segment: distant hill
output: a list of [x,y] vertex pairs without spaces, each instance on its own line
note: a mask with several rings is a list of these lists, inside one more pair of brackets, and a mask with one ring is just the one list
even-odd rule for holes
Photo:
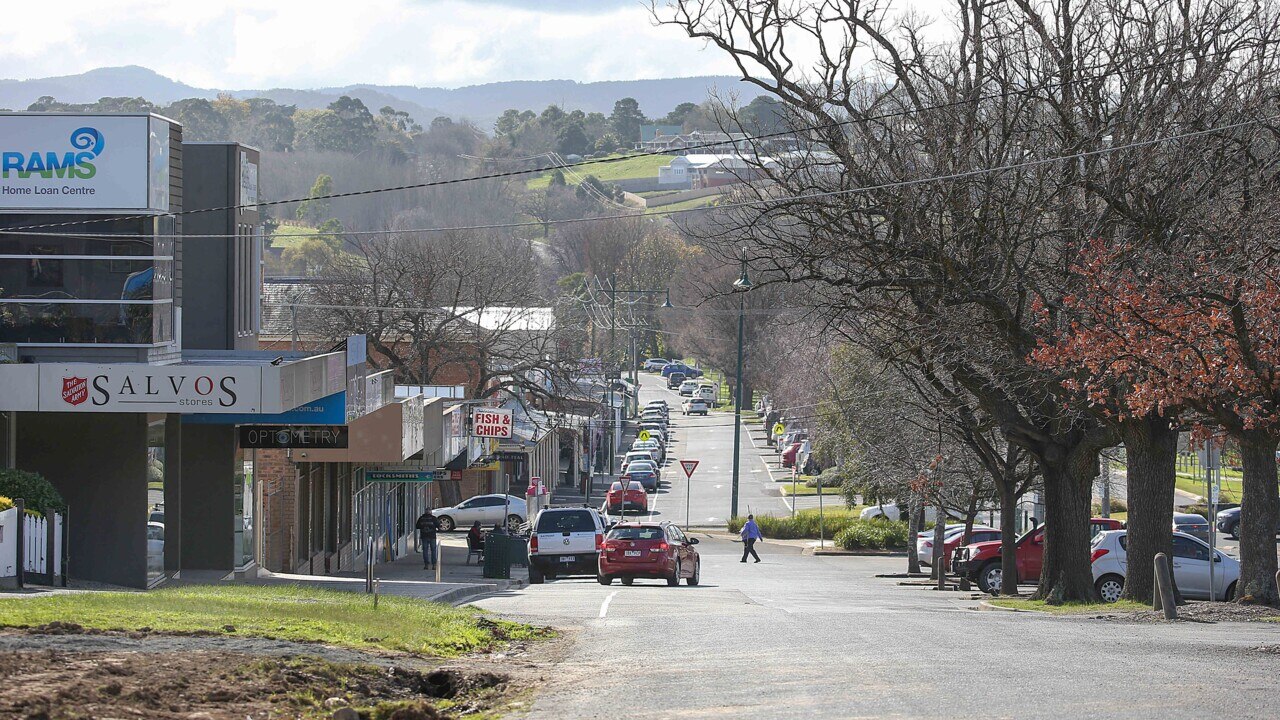
[[570,80],[524,81],[499,82],[452,89],[405,86],[356,85],[313,89],[220,90],[194,87],[139,66],[94,69],[77,75],[24,80],[0,80],[0,107],[22,111],[41,96],[52,96],[62,102],[89,103],[106,96],[143,97],[156,104],[168,104],[187,97],[213,98],[222,91],[241,98],[262,97],[304,108],[324,107],[343,94],[359,98],[374,111],[386,104],[409,113],[423,125],[440,115],[471,119],[487,130],[506,108],[532,109],[536,111],[554,103],[570,110],[609,113],[617,99],[634,96],[647,116],[662,116],[681,102],[702,102],[713,89],[721,93],[740,92],[744,102],[762,93],[754,87],[743,87],[736,77],[720,76],[582,83]]

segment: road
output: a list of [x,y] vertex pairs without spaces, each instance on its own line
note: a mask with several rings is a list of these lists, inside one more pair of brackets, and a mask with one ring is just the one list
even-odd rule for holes
[[698,533],[703,564],[703,586],[669,588],[659,581],[639,581],[633,586],[601,586],[592,579],[558,581],[474,603],[504,616],[567,629],[574,648],[543,674],[548,678],[528,718],[844,718],[873,716],[983,718],[1166,718],[1176,716],[1273,717],[1280,660],[1280,626],[1237,624],[1160,624],[1043,617],[1020,613],[977,612],[969,593],[941,593],[873,576],[902,569],[903,558],[802,556],[797,548],[764,543],[762,564],[739,564],[740,544]]
[[[733,414],[712,411],[706,417],[680,415],[680,404],[684,399],[677,392],[666,389],[664,379],[653,373],[639,373],[641,406],[655,399],[665,399],[670,407],[674,442],[668,448],[667,465],[662,469],[664,486],[651,500],[651,517],[686,524],[686,502],[691,526],[724,528],[730,507],[733,457]],[[741,428],[741,460],[739,498],[739,514],[751,512],[781,515],[791,511],[773,488],[765,466],[756,453],[746,430]],[[699,461],[691,481],[687,480],[677,461],[682,459],[695,459]]]
[[[475,601],[475,605],[507,617],[564,629],[571,647],[546,665],[530,718],[848,718],[852,717],[1059,718],[1166,718],[1175,716],[1273,717],[1280,662],[1280,624],[1159,624],[976,611],[978,599],[970,593],[938,592],[875,575],[903,571],[906,558],[808,556],[798,547],[766,542],[760,547],[764,563],[740,564],[741,545],[718,533],[698,532],[703,584],[671,588],[659,581],[638,581],[632,586],[601,586],[592,578],[561,580]],[[722,529],[728,507],[733,429],[730,415],[715,412],[706,419],[675,415],[674,458],[698,458],[690,499],[692,524]],[[744,453],[741,509],[787,513],[783,499],[770,494],[758,454]],[[683,521],[686,482],[673,458],[663,474],[671,485],[656,497],[654,518]],[[677,397],[645,375],[641,401],[663,396],[677,409]]]

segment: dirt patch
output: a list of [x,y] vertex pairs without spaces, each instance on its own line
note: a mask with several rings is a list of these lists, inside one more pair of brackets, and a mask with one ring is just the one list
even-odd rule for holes
[[262,656],[245,653],[206,650],[178,652],[22,650],[0,653],[0,717],[60,720],[101,717],[200,720],[236,720],[285,717],[328,718],[344,707],[354,710],[344,714],[364,720],[435,720],[500,709],[510,700],[510,684],[504,674],[448,668],[420,669],[395,666],[334,662],[311,656]]
[[[1280,614],[1280,610],[1269,606],[1245,605],[1229,602],[1190,601],[1178,608],[1178,621],[1214,623],[1219,622],[1261,622],[1275,619]],[[1098,619],[1115,620],[1125,620],[1141,622],[1165,622],[1163,613],[1151,609],[1133,612],[1112,613],[1094,616]]]

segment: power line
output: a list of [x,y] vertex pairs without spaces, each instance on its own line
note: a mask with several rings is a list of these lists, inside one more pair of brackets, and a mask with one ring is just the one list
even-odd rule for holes
[[[1114,146],[990,167],[980,168],[942,175],[895,181],[875,185],[795,195],[752,199],[710,206],[635,213],[620,215],[462,226],[419,228],[394,232],[452,232],[539,227],[587,222],[735,209],[760,205],[776,204],[861,194],[934,183],[960,180],[1000,172],[1030,168],[1066,161],[1074,161],[1121,151],[1141,148],[1163,143],[1190,139],[1269,122],[1280,119],[1278,114],[1186,133],[1166,136]],[[84,233],[25,233],[21,227],[0,231],[0,234],[17,234],[35,237],[82,237]],[[183,238],[200,236],[166,235],[108,235],[115,238],[138,237],[146,238],[161,237]],[[231,234],[202,236],[205,237],[241,237]],[[58,224],[52,224],[32,227],[50,227]]]
[[[380,188],[332,193],[311,197],[293,198],[171,212],[138,214],[130,216],[115,216],[21,226],[10,230],[26,230],[138,219],[152,219],[158,217],[176,217],[205,212],[216,212],[267,207],[317,200],[328,200],[444,186],[482,180],[501,179],[545,172],[549,170],[571,168],[628,161],[635,158],[669,154],[665,151],[654,150],[637,152],[613,157],[586,159],[565,165],[504,171],[466,177],[422,182]],[[815,131],[832,129],[849,125],[908,116],[922,112],[965,106],[973,103],[1025,94],[1052,88],[1063,88],[1077,83],[1094,81],[1124,72],[1130,73],[1183,63],[1237,51],[1243,48],[1229,48],[1190,59],[1183,57],[1133,68],[1117,68],[1104,73],[1051,83],[938,104],[921,108],[911,108],[885,113],[755,135],[747,135],[737,140],[730,138],[729,143],[758,141]],[[725,140],[683,147],[683,151],[715,148],[725,145]],[[1091,67],[1105,67],[1105,62]]]

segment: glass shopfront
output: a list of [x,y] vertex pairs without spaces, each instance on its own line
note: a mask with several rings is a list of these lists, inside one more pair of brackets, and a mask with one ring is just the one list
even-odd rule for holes
[[[42,237],[38,229],[25,234],[0,235],[0,342],[26,343],[133,344],[160,344],[173,340],[173,298],[174,250],[172,218],[122,220],[112,219],[88,224],[85,237]],[[0,229],[62,221],[66,216],[0,215]]]
[[165,512],[164,496],[166,469],[165,461],[166,416],[162,414],[148,414],[147,419],[147,461],[146,465],[147,501],[147,576],[149,586],[164,577]]
[[238,569],[243,569],[254,561],[256,554],[255,538],[256,498],[253,459],[253,450],[239,449],[235,462],[235,475],[233,479],[233,505],[235,514],[233,522],[235,557],[235,564]]

